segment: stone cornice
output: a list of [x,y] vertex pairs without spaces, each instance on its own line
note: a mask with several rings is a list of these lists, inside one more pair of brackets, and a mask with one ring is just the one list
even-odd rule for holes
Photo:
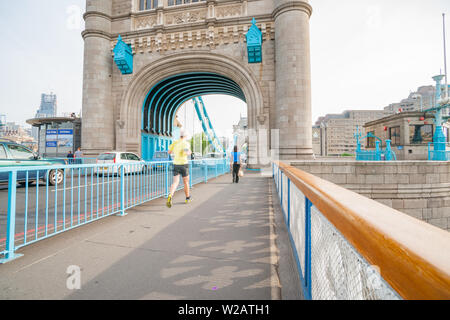
[[105,19],[109,21],[112,21],[112,17],[102,12],[98,11],[87,11],[83,16],[83,17],[86,22],[86,19],[92,16],[93,17],[100,17]]
[[290,1],[279,6],[273,11],[272,15],[273,19],[277,19],[280,15],[286,12],[294,10],[299,10],[304,12],[310,17],[312,14],[312,10],[313,12],[312,6],[307,3],[303,1]]
[[112,40],[112,36],[111,34],[100,30],[90,29],[85,29],[81,34],[84,40],[85,39],[89,37],[98,37],[103,38],[110,41]]

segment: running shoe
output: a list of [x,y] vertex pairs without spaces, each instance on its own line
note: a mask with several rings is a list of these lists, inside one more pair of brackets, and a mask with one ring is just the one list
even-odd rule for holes
[[167,200],[166,204],[168,208],[171,208],[172,206],[172,197],[170,194],[167,199]]
[[191,202],[192,202],[192,197],[188,197],[190,198],[186,198],[185,203],[187,204]]

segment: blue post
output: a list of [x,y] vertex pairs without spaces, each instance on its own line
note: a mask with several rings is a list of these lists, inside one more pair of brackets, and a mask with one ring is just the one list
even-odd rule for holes
[[289,178],[288,177],[287,183],[288,191],[287,189],[288,194],[287,207],[287,217],[288,215],[287,223],[287,227],[289,231],[290,229],[290,196],[291,182]]
[[392,153],[391,144],[391,140],[386,140],[386,145],[385,156],[385,160],[388,161],[392,161]]
[[428,145],[428,161],[431,161],[432,160],[431,153],[431,144],[433,143],[429,142]]
[[125,178],[125,174],[124,165],[120,166],[120,213],[116,215],[121,216],[126,216],[127,214],[125,211],[125,184],[124,182]]
[[282,210],[283,208],[283,176],[281,173],[280,178],[280,203]]
[[190,161],[189,164],[189,183],[191,189],[193,185],[192,178],[192,171],[193,161]]
[[166,189],[165,192],[165,196],[168,197],[169,193],[169,163],[166,163],[165,170],[166,171],[165,182]]
[[205,167],[205,183],[207,183],[208,179],[208,166],[205,162],[204,169]]
[[312,204],[310,200],[305,196],[305,272],[305,300],[312,300],[311,281],[311,272],[312,268],[311,261],[311,212]]
[[8,202],[7,223],[6,246],[7,253],[6,253],[4,258],[0,260],[0,264],[3,264],[12,261],[24,255],[20,254],[15,254],[15,229],[16,207],[16,199],[17,177],[17,171],[9,171],[8,190]]
[[375,160],[377,161],[381,161],[381,154],[380,147],[380,143],[377,139],[376,144],[376,156]]
[[[442,123],[442,112],[441,108],[436,110],[435,121],[436,129],[433,137],[434,147],[433,159],[431,160],[438,161],[447,161],[446,152],[446,138],[443,132]],[[439,102],[441,98],[441,89],[442,87],[441,82],[444,77],[443,75],[433,77],[436,83],[436,107],[439,107]]]

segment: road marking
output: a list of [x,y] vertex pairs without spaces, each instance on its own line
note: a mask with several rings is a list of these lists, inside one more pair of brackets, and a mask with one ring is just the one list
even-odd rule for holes
[[116,183],[120,180],[115,180],[113,181],[101,183],[98,183],[83,185],[76,186],[64,188],[55,190],[56,189],[51,189],[51,192],[62,191],[66,191],[68,190],[80,188],[93,186],[107,184]]

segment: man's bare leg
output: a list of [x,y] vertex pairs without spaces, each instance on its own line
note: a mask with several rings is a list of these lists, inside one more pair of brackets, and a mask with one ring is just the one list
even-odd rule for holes
[[189,176],[188,176],[184,178],[183,179],[184,185],[184,189],[186,198],[189,198],[190,194],[189,180]]
[[176,175],[178,176],[174,176],[172,185],[170,190],[170,194],[169,195],[166,203],[167,207],[171,208],[172,206],[172,198],[179,184],[180,176],[181,175]]
[[174,176],[172,185],[170,191],[170,195],[173,196],[179,184],[180,179],[180,175],[176,175],[178,176]]

